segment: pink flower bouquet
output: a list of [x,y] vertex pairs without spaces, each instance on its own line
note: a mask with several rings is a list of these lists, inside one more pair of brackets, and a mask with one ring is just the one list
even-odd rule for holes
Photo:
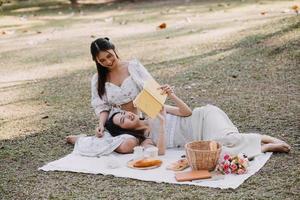
[[249,165],[249,162],[247,156],[243,154],[240,154],[236,156],[231,156],[227,154],[226,153],[220,163],[219,163],[216,168],[218,172],[219,171],[223,174],[243,174],[247,172],[247,169]]

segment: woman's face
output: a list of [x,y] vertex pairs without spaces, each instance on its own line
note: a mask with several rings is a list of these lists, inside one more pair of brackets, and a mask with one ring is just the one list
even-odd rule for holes
[[115,115],[114,114],[113,120],[114,124],[118,125],[119,126],[124,129],[130,129],[134,130],[134,129],[138,128],[140,120],[138,116],[138,115],[135,114],[131,112],[125,111],[119,113]]
[[96,58],[98,63],[99,63],[103,66],[109,68],[114,68],[118,63],[118,59],[115,53],[111,48],[110,50],[104,51],[100,51],[97,56]]

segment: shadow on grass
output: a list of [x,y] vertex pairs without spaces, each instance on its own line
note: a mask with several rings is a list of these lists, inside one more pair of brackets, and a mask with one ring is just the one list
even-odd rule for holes
[[[268,53],[279,47],[273,47],[263,46],[259,48],[250,48],[279,35],[282,35],[299,27],[299,22],[292,23],[281,31],[274,32],[260,36],[257,43],[252,43],[253,38],[257,38],[257,36],[249,36],[233,45],[227,48],[215,49],[209,52],[203,54],[191,56],[185,58],[175,59],[149,65],[153,72],[163,69],[167,64],[170,71],[180,66],[180,70],[173,70],[178,72],[166,76],[162,75],[155,78],[163,80],[169,79],[171,84],[173,84],[179,88],[179,92],[185,94],[183,96],[184,100],[190,103],[194,106],[198,106],[201,103],[215,103],[221,105],[226,97],[228,101],[224,107],[230,107],[231,101],[237,101],[240,97],[239,93],[245,93],[246,100],[252,99],[254,104],[253,108],[258,107],[258,104],[263,104],[263,102],[255,102],[256,94],[251,97],[247,94],[255,89],[258,96],[265,96],[264,92],[269,94],[274,93],[274,89],[279,85],[287,87],[286,82],[288,77],[278,75],[280,72],[273,74],[269,74],[269,70],[275,67],[269,62],[275,55]],[[84,107],[88,108],[89,102],[89,82],[75,82],[71,79],[80,79],[74,74],[91,74],[90,70],[85,71],[78,71],[67,76],[48,80],[41,80],[33,83],[27,82],[13,86],[4,87],[0,88],[1,91],[18,90],[27,90],[34,85],[38,88],[42,88],[41,91],[45,92],[45,97],[36,97],[26,98],[1,104],[1,106],[11,105],[28,101],[30,100],[45,101],[56,107],[61,105],[65,106],[67,105],[73,109]],[[70,102],[83,102],[79,99],[75,100],[72,95],[77,97],[81,95],[78,90],[73,90],[73,86],[76,88],[85,87],[85,102],[79,106],[77,104],[71,105]],[[292,49],[294,48],[295,40],[290,40],[285,46]],[[192,84],[197,79],[195,88],[186,89],[185,86]],[[291,76],[292,70],[288,72],[283,69],[284,75]],[[295,83],[296,79],[292,79],[288,82]],[[205,92],[205,98],[201,94],[203,89]],[[256,61],[257,57],[263,61]],[[279,24],[283,21],[273,22]],[[248,85],[251,81],[253,87]],[[89,109],[83,113],[89,113]],[[73,116],[77,119],[81,116]],[[220,56],[226,54],[225,58]],[[75,85],[84,83],[86,85]],[[64,105],[64,101],[69,102]],[[260,86],[264,87],[257,90]],[[244,121],[249,120],[246,117]],[[239,110],[234,113],[238,114]],[[244,44],[252,44],[250,46]],[[271,110],[275,108],[267,108]],[[74,113],[82,113],[78,111]],[[276,83],[274,86],[273,81]]]
[[[294,23],[289,25],[286,27],[275,32],[274,32],[267,34],[263,34],[251,35],[244,38],[243,40],[236,44],[236,47],[243,47],[250,48],[253,46],[263,42],[264,41],[273,37],[279,36],[291,31],[295,31],[300,28],[300,23],[299,21],[295,21]],[[277,22],[280,24],[281,24],[285,23],[288,19],[282,19]],[[292,17],[290,18],[294,18],[296,17]]]
[[[288,58],[294,59],[293,58],[297,59],[297,57],[293,54],[298,52],[296,52],[299,45],[300,40],[298,40],[299,36],[297,37],[295,32],[295,37],[286,43],[280,46],[270,46],[264,45],[264,42],[268,40],[276,40],[278,36],[283,36],[284,34],[298,30],[300,26],[300,22],[296,19],[298,18],[294,16],[293,17],[282,19],[277,20],[272,24],[283,24],[288,21],[289,25],[286,27],[277,31],[266,34],[258,34],[246,36],[246,37],[239,41],[235,42],[235,44],[225,48],[213,49],[215,50],[198,55],[194,55],[189,57],[177,59],[173,59],[166,61],[154,63],[150,64],[156,69],[160,69],[164,67],[164,65],[169,64],[172,66],[172,63],[183,64],[188,62],[191,60],[197,60],[202,59],[220,54],[223,54],[227,52],[234,51],[232,52],[238,51],[242,51],[238,53],[242,55],[247,55],[247,52],[252,52],[252,54],[263,54],[270,58],[277,54],[285,52],[290,51],[288,55],[292,55]],[[252,30],[247,28],[247,31],[252,31],[260,28],[261,27],[253,27]],[[248,49],[255,46],[257,47],[252,51]],[[263,27],[266,25],[262,25],[261,28]]]
[[[154,70],[159,70],[163,68],[168,64],[171,71],[173,66],[175,68],[182,64],[181,70],[177,70],[177,74],[173,74],[167,77],[156,77],[160,79],[170,78],[171,82],[175,80],[174,85],[182,87],[193,82],[193,80],[198,79],[200,84],[199,86],[205,91],[214,93],[211,89],[221,88],[221,93],[227,93],[230,95],[226,98],[233,98],[231,95],[237,93],[232,91],[232,89],[237,89],[236,84],[245,79],[253,81],[254,87],[259,82],[266,84],[270,84],[267,78],[277,79],[280,84],[284,84],[286,80],[285,77],[277,77],[277,75],[268,75],[268,70],[274,66],[252,60],[256,54],[266,56],[261,60],[268,60],[264,58],[275,56],[271,53],[266,54],[266,52],[272,52],[281,47],[268,47],[264,46],[251,50],[249,48],[262,43],[266,40],[268,40],[299,28],[299,22],[295,21],[283,29],[282,30],[263,35],[252,35],[245,38],[228,48],[216,49],[203,54],[191,56],[184,58],[170,60],[158,63],[151,64],[150,68]],[[42,80],[37,83],[26,83],[15,86],[2,87],[0,91],[8,91],[11,89],[23,89],[30,88],[32,84],[38,84],[48,87],[55,83],[50,80]],[[292,40],[285,44],[285,48],[296,48],[297,40]],[[35,97],[32,98],[19,100],[2,104],[1,106],[24,102],[25,101],[36,99]],[[211,96],[208,94],[210,97],[206,99],[201,99],[205,102],[216,102],[216,96]],[[52,99],[58,102],[63,95],[58,96],[53,93]],[[201,103],[193,98],[191,99],[184,99],[193,103]],[[207,60],[211,59],[213,61],[205,63],[201,61],[202,59]],[[222,85],[230,86],[230,88],[225,91]],[[274,22],[280,24],[287,20],[286,19]],[[226,53],[225,59],[217,56]],[[247,70],[252,70],[253,74],[246,73]],[[194,67],[189,66],[193,62]],[[256,42],[252,42],[254,37]],[[291,82],[296,81],[293,78]],[[70,87],[68,91],[73,90]],[[185,70],[190,71],[188,74]],[[233,51],[235,55],[231,55]],[[216,57],[217,57],[212,59],[209,57]],[[272,88],[272,85],[267,88]],[[248,83],[247,84],[242,87],[246,87]],[[196,93],[197,95],[197,91],[192,91]],[[243,60],[241,63],[241,57]],[[86,88],[88,92],[90,90]]]

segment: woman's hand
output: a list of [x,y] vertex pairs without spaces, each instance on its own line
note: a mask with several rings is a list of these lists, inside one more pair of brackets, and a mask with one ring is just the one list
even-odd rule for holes
[[162,93],[160,94],[167,94],[169,96],[173,94],[174,94],[173,87],[169,86],[171,85],[166,84],[161,86],[157,89],[162,89]]
[[96,137],[100,138],[104,136],[104,125],[101,123],[100,122],[97,128],[96,126]]

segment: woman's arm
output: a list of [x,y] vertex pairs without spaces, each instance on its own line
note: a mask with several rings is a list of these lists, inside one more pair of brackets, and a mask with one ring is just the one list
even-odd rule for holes
[[96,137],[103,137],[104,133],[104,125],[108,118],[109,112],[105,111],[104,111],[100,113],[99,118],[99,123],[97,128],[96,129]]
[[97,87],[98,83],[98,76],[99,75],[95,74],[92,79],[91,82],[91,104],[97,117],[99,117],[99,124],[96,129],[96,136],[98,137],[102,137],[104,133],[104,125],[108,117],[109,112],[110,108],[109,104],[107,103],[107,99],[105,98],[101,99],[98,93]]
[[144,149],[149,148],[147,147],[155,146],[151,138],[146,138],[140,145],[144,147]]
[[164,155],[166,150],[165,139],[165,117],[166,111],[163,107],[163,109],[158,116],[158,117],[160,121],[160,125],[158,138],[157,145],[158,151],[158,155]]
[[100,113],[104,111],[110,111],[111,107],[109,104],[105,95],[104,95],[101,99],[98,93],[98,77],[97,73],[92,77],[91,84],[91,104],[97,117],[100,117]]
[[192,113],[192,111],[189,106],[185,103],[178,97],[175,94],[172,88],[168,85],[164,85],[160,87],[163,91],[163,92],[167,94],[170,99],[174,102],[176,106],[165,105],[166,111],[169,113],[174,115],[186,117],[191,115]]

